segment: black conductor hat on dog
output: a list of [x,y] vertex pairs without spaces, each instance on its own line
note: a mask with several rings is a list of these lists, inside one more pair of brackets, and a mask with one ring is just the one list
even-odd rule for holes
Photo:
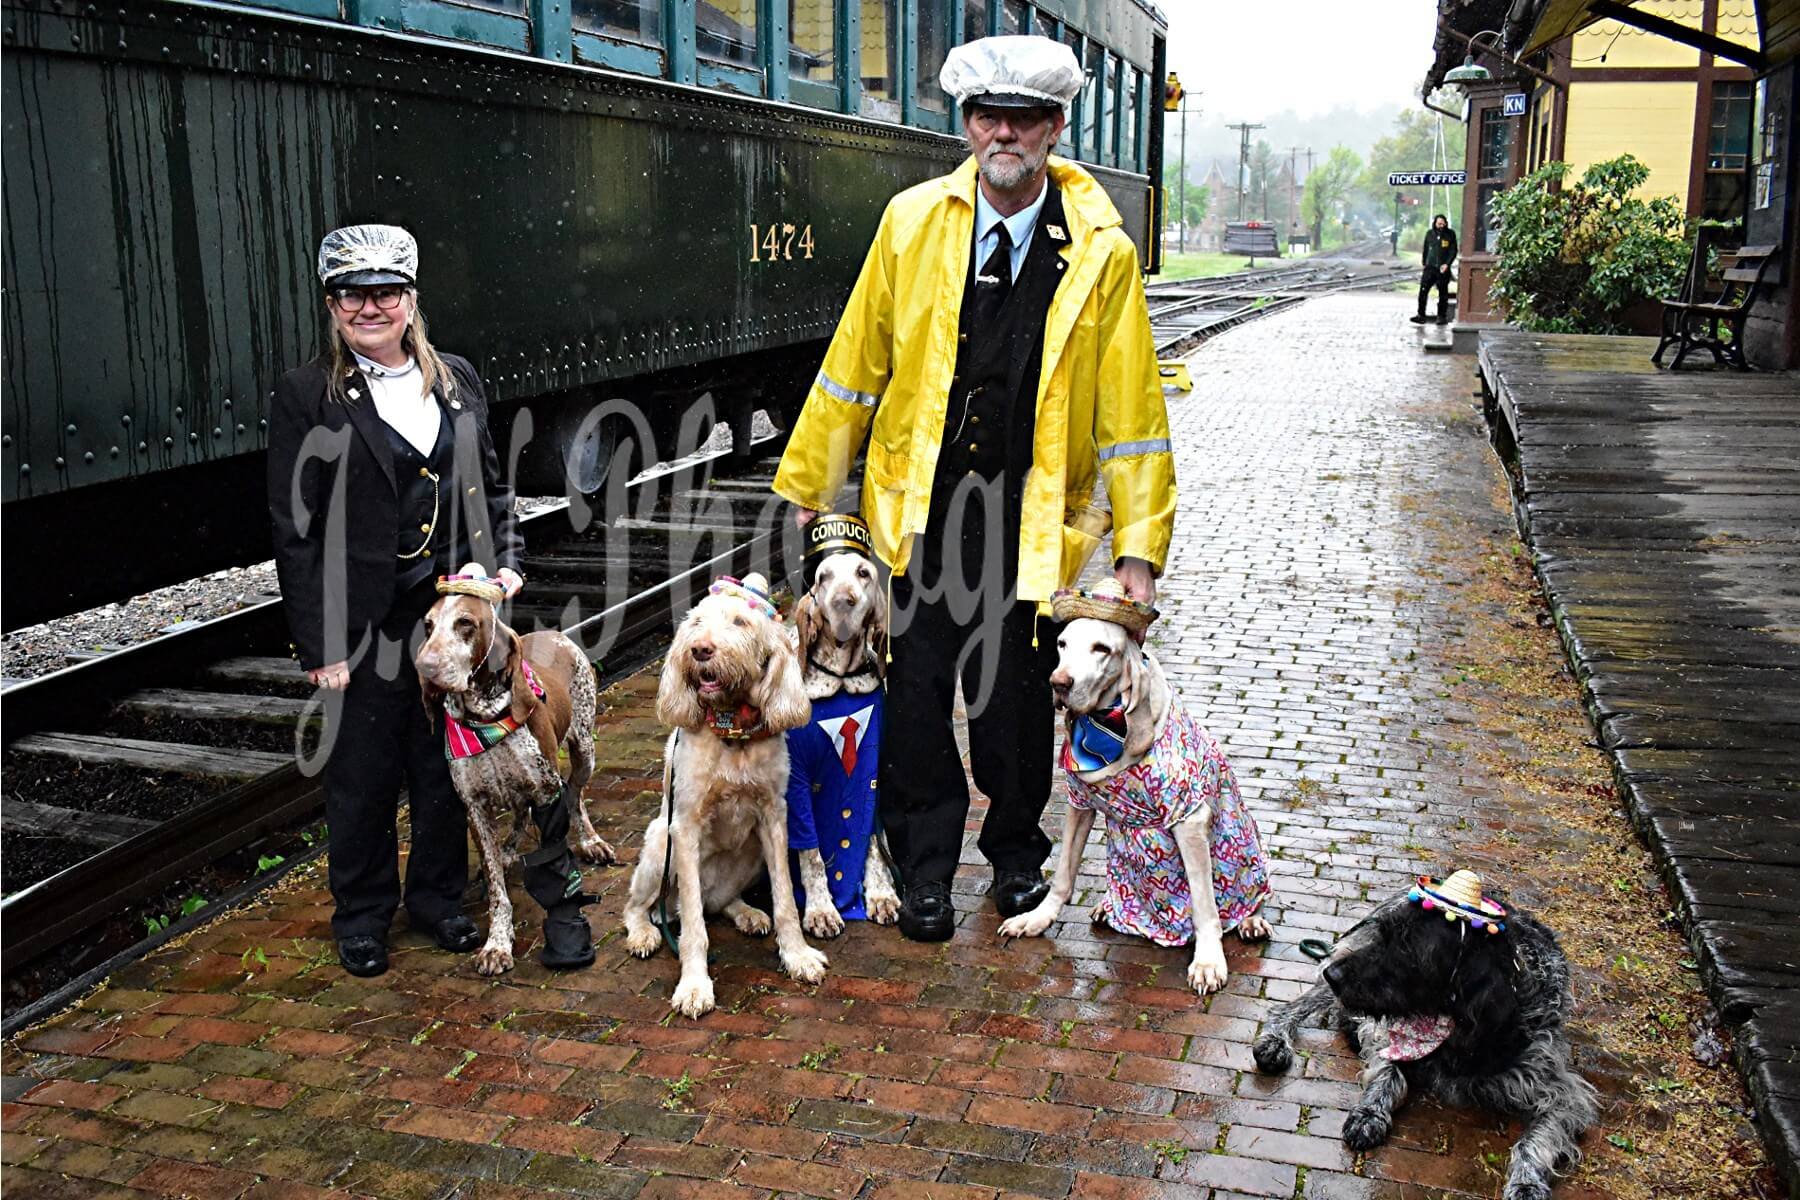
[[843,552],[854,553],[873,561],[872,537],[866,524],[857,516],[846,514],[822,514],[809,523],[804,530],[805,543],[803,570],[806,588],[811,589],[820,565],[828,556]]

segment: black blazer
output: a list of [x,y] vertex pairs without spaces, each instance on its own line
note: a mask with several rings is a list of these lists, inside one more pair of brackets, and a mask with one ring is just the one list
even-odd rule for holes
[[[369,382],[359,371],[347,390],[361,394],[343,404],[329,397],[326,386],[327,363],[322,358],[285,374],[276,386],[269,438],[268,484],[274,551],[281,591],[297,657],[305,670],[347,659],[387,615],[393,602],[397,569],[398,488],[386,425],[375,410]],[[439,518],[450,546],[466,543],[490,574],[505,566],[517,570],[524,547],[513,510],[513,491],[500,475],[483,386],[472,366],[458,355],[441,355],[457,385],[448,398],[441,384],[435,395],[453,428],[455,467],[443,482],[445,513]]]
[[1450,265],[1458,256],[1458,242],[1454,230],[1450,228],[1438,229],[1434,225],[1427,230],[1422,247],[1422,265],[1428,269]]

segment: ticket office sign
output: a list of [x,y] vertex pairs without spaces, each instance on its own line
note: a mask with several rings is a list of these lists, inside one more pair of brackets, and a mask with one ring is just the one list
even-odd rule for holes
[[1388,184],[1393,187],[1412,186],[1444,186],[1465,185],[1467,170],[1455,170],[1453,171],[1395,172],[1388,174]]

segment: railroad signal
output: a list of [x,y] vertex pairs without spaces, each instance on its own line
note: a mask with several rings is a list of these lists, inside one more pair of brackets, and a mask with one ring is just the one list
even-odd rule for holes
[[1179,80],[1177,71],[1170,71],[1165,86],[1164,107],[1166,111],[1178,111],[1184,94],[1184,89]]

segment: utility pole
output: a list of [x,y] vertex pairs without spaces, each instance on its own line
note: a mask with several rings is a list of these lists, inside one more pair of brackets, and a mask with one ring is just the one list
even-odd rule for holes
[[1287,233],[1292,236],[1296,227],[1296,211],[1299,187],[1299,178],[1297,172],[1297,157],[1300,147],[1291,145],[1290,152],[1289,224]]
[[1247,164],[1251,143],[1250,136],[1252,131],[1264,128],[1264,124],[1239,123],[1226,126],[1240,131],[1241,139],[1238,184],[1238,218],[1241,223],[1245,216],[1245,200],[1247,189]]

